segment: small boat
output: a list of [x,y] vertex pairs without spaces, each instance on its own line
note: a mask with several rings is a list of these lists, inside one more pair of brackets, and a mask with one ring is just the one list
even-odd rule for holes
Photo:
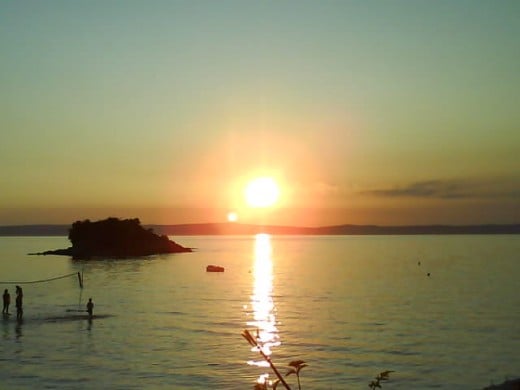
[[224,272],[224,267],[215,265],[208,265],[206,268],[206,272]]

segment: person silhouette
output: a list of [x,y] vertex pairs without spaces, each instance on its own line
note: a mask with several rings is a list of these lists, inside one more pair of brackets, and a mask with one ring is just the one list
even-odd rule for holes
[[20,320],[21,320],[23,316],[23,291],[21,287],[20,286],[16,286],[16,299],[17,319]]
[[4,292],[3,295],[3,309],[2,313],[5,314],[9,314],[10,296],[10,295],[7,288]]
[[89,315],[89,319],[92,319],[93,315],[94,302],[93,304],[92,299],[93,298],[89,298],[89,300],[86,306],[87,307],[87,311]]

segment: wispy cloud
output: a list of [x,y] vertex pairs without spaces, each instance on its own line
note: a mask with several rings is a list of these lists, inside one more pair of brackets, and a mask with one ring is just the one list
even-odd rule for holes
[[495,180],[481,181],[465,179],[459,180],[433,180],[416,182],[392,188],[384,188],[366,191],[362,191],[361,194],[383,197],[392,197],[394,198],[403,197],[450,199],[490,198],[516,198],[520,199],[520,182],[517,180]]

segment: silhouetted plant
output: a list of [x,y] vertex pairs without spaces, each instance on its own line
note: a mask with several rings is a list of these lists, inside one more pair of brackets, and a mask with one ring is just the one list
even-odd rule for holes
[[[270,366],[280,382],[282,383],[287,390],[291,390],[291,389],[271,360],[269,356],[265,354],[261,347],[258,343],[255,337],[252,336],[250,332],[247,329],[242,332],[242,336],[248,341],[248,343],[258,351]],[[254,389],[257,389],[256,385]],[[266,389],[266,384],[265,387]]]
[[[278,379],[271,384],[273,390],[276,390],[277,386],[281,383],[287,390],[291,390],[290,386],[286,382],[268,355],[263,351],[256,338],[246,329],[242,332],[242,336],[248,341],[248,343],[258,351],[270,366]],[[302,368],[309,366],[302,360],[294,360],[287,365],[290,367],[285,376],[288,376],[294,374],[297,376],[298,389],[301,390],[300,375],[299,375]],[[380,372],[369,384],[370,389],[382,388],[381,382],[389,379],[389,373],[395,372],[391,370]],[[254,390],[268,390],[268,382],[254,384]]]
[[299,390],[301,390],[300,378],[299,373],[301,369],[307,366],[303,360],[297,360],[289,362],[289,366],[291,367],[286,374],[286,376],[288,376],[294,373],[297,377],[298,386]]
[[384,371],[379,374],[375,377],[375,380],[373,380],[369,383],[369,387],[372,389],[378,388],[382,388],[381,383],[381,382],[389,379],[389,374],[395,371],[387,370],[389,371]]

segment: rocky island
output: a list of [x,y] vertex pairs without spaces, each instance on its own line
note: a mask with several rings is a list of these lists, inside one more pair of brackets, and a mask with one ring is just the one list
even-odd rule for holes
[[158,254],[192,252],[192,248],[186,248],[172,241],[165,235],[156,235],[152,229],[144,229],[137,218],[121,220],[117,218],[108,218],[104,220],[92,222],[88,220],[74,222],[69,230],[68,238],[73,246],[63,249],[51,250],[33,254],[40,255],[63,255],[70,256],[76,259],[86,259],[98,257],[122,258],[153,255]]

